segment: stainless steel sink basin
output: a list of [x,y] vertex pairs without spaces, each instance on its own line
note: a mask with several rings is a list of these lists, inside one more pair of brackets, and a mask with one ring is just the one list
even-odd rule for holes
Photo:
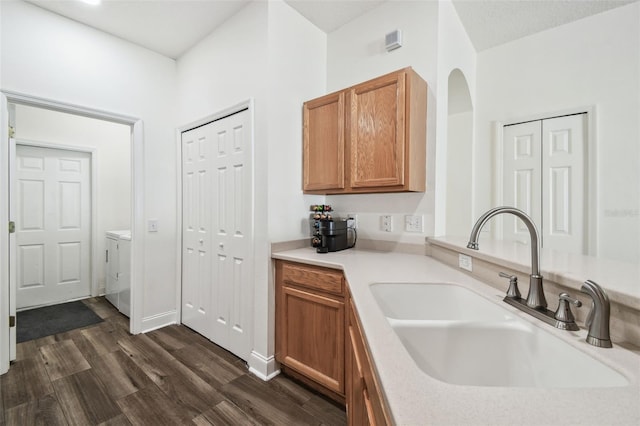
[[581,388],[626,386],[630,383],[623,375],[556,336],[512,314],[508,310],[461,286],[441,283],[377,283],[370,286],[371,291],[381,310],[407,352],[422,371],[434,378],[444,382],[457,385],[547,388]]

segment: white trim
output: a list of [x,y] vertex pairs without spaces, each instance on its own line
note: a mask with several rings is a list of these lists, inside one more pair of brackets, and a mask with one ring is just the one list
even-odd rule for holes
[[169,325],[176,324],[177,313],[176,309],[162,313],[143,318],[141,322],[141,333],[146,333]]
[[[215,121],[219,119],[239,112],[245,109],[253,110],[253,97],[246,100],[212,114],[178,127],[178,134],[209,123]],[[251,115],[251,119],[253,123],[253,115]]]
[[258,377],[264,381],[270,380],[276,376],[280,373],[279,365],[276,361],[274,356],[265,357],[255,351],[252,351],[250,357],[248,364],[250,365],[249,371],[253,374]]
[[[9,233],[5,232],[0,232],[0,374],[4,374],[8,371],[10,362],[10,347],[9,318],[10,314],[9,291],[9,252],[10,242]],[[9,158],[10,156],[9,143],[5,144],[5,141],[9,142],[8,105],[7,98],[4,94],[0,93],[0,136],[0,170],[9,170]],[[7,225],[10,219],[9,214],[8,203],[3,202],[9,198],[9,184],[8,180],[9,176],[7,173],[0,173],[0,222],[0,229],[4,229]]]
[[[91,174],[91,215],[90,244],[91,249],[90,258],[91,281],[90,286],[90,295],[94,297],[98,295],[98,287],[97,266],[102,258],[99,254],[97,246],[98,242],[97,232],[98,214],[97,199],[98,199],[97,176],[97,149],[94,147],[68,145],[49,142],[28,140],[24,139],[15,139],[15,144],[42,148],[46,148],[86,153],[90,154]],[[10,161],[16,158],[14,154],[10,159]]]
[[[500,121],[493,121],[491,124],[492,137],[494,142],[495,163],[496,167],[492,176],[494,183],[493,206],[502,206],[504,203],[503,199],[504,163],[503,159],[504,151],[503,129],[504,123]],[[488,227],[487,231],[491,233],[493,239],[502,239],[503,237],[502,215],[499,215],[492,220],[488,222],[485,227]]]
[[75,105],[63,102],[42,98],[36,96],[28,95],[6,90],[1,91],[6,97],[8,102],[18,104],[40,108],[44,108],[75,115],[109,121],[127,125],[131,125],[140,120],[135,117],[92,108],[88,107]]
[[[11,270],[17,268],[17,238],[15,232],[9,235],[9,250],[8,254],[9,264],[8,270],[9,276],[9,316],[17,316],[17,291],[10,291],[17,288],[17,274],[12,274]],[[16,149],[16,140],[13,138],[9,138],[9,155],[8,159],[9,165],[8,169],[9,173],[8,184],[8,208],[9,220],[16,222],[16,208],[15,204],[10,202],[12,197],[11,192],[15,187],[16,171],[15,167]],[[9,348],[10,352],[9,356],[11,361],[15,360],[17,356],[17,327],[13,327],[9,329]],[[10,108],[9,115],[13,114]],[[15,126],[15,122],[11,125]]]
[[131,220],[132,250],[130,275],[131,279],[131,298],[130,331],[133,335],[142,332],[142,325],[144,310],[144,293],[146,284],[145,263],[145,246],[146,242],[144,202],[145,198],[144,139],[144,128],[142,120],[138,120],[132,125],[131,164],[132,188],[131,193],[132,218]]
[[[597,106],[591,105],[589,106],[569,108],[552,112],[532,114],[516,118],[512,117],[501,121],[494,121],[492,141],[496,155],[495,159],[496,163],[494,176],[502,173],[503,167],[502,155],[503,149],[503,143],[501,127],[518,123],[548,119],[568,115],[586,113],[587,126],[585,134],[586,140],[585,148],[586,188],[596,188],[595,191],[585,191],[586,227],[587,232],[585,245],[587,250],[587,255],[598,256],[597,241],[597,202],[598,198],[596,145],[597,137]],[[494,184],[494,201],[496,206],[502,204],[502,187],[497,178]],[[495,229],[502,229],[496,221]]]
[[176,323],[181,325],[182,291],[182,206],[182,199],[183,195],[182,190],[182,143],[181,134],[185,131],[178,127],[176,130],[176,189],[176,244],[176,275],[175,279],[176,285]]

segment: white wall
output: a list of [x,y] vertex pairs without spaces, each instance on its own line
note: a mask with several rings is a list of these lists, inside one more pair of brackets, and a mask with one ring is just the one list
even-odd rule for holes
[[627,5],[482,52],[478,56],[478,78],[475,157],[476,211],[483,211],[492,206],[491,178],[493,155],[490,139],[490,122],[542,115],[579,107],[595,106],[596,138],[595,152],[590,153],[590,166],[596,164],[596,182],[588,187],[589,196],[596,198],[597,253],[600,257],[621,259],[636,262],[640,260],[640,149],[640,2]]
[[270,270],[270,243],[309,237],[309,230],[302,227],[303,220],[308,217],[308,204],[324,198],[303,196],[301,188],[302,101],[324,94],[326,75],[326,36],[283,1],[265,2],[252,2],[178,60],[178,98],[180,125],[189,123],[250,98],[255,102],[254,154],[255,162],[255,234],[254,353],[248,363],[260,374],[267,375],[272,374],[274,345],[274,298]]
[[[346,24],[328,35],[327,52],[327,92],[335,91],[410,65],[428,83],[427,115],[427,191],[423,193],[336,195],[327,197],[327,203],[332,205],[338,214],[358,213],[358,237],[396,241],[423,243],[425,234],[432,235],[434,230],[434,202],[436,97],[437,81],[437,26],[438,2],[393,1],[386,2],[362,16]],[[424,214],[425,233],[404,233],[404,214]],[[402,31],[403,47],[387,53],[384,47],[385,34],[397,29]],[[380,214],[392,214],[394,231],[390,233],[380,231]]]
[[2,2],[2,19],[1,24],[2,42],[0,53],[2,60],[2,89],[66,103],[137,117],[144,121],[144,215],[159,219],[159,232],[146,234],[146,229],[140,229],[140,237],[147,241],[144,265],[145,275],[142,317],[152,318],[158,315],[175,313],[175,275],[176,207],[174,130],[175,126],[175,61],[114,37],[61,17],[24,2]]
[[473,111],[448,114],[447,133],[447,159],[446,212],[446,236],[463,236],[468,237],[473,226],[473,222],[476,218],[472,216],[470,206],[473,198],[471,177],[473,126]]
[[[98,253],[105,253],[105,232],[111,230],[130,229],[131,215],[131,128],[125,125],[32,107],[17,105],[15,110],[16,124],[15,138],[21,140],[43,142],[60,145],[81,147],[94,149],[96,180],[96,207],[97,231],[96,240]],[[97,287],[100,294],[105,292],[105,264],[101,262],[93,265],[97,272]],[[99,254],[98,259],[104,259]]]
[[272,242],[284,241],[310,237],[309,205],[323,202],[325,197],[302,195],[302,105],[304,101],[326,94],[326,34],[311,24],[300,14],[282,1],[270,1],[269,6],[268,48],[269,90],[268,130],[269,140],[269,189],[268,193],[269,211],[269,237]]
[[254,300],[255,312],[254,339],[260,347],[258,351],[258,363],[253,357],[249,360],[250,366],[265,376],[269,375],[269,354],[266,349],[266,326],[270,323],[264,316],[268,308],[268,293],[261,291],[269,281],[268,274],[269,254],[267,222],[268,158],[267,116],[268,106],[266,79],[267,67],[267,2],[252,2],[177,60],[178,112],[182,126],[252,98],[254,102],[254,192],[255,196],[254,213]]
[[[444,233],[444,217],[446,210],[447,78],[451,70],[459,68],[466,74],[472,93],[475,88],[475,52],[451,3],[445,0],[437,2],[394,1],[385,3],[328,35],[328,91],[337,90],[406,66],[412,66],[428,84],[427,115],[427,188],[425,193],[350,195],[328,196],[327,200],[341,213],[357,213],[360,237],[422,244],[425,236]],[[404,214],[424,215],[425,233],[404,233]],[[384,50],[384,35],[398,28],[403,31],[403,47],[388,53]],[[380,214],[392,214],[394,232],[389,233],[380,231]]]
[[[449,94],[451,93],[449,85],[452,71],[458,70],[464,78],[471,98],[471,111],[473,108],[476,85],[476,68],[477,54],[450,0],[440,0],[438,35],[438,95],[437,99],[438,109],[436,130],[437,134],[435,190],[435,235],[442,235],[454,229],[463,232],[468,215],[477,216],[468,207],[472,202],[471,198],[464,199],[461,193],[451,192],[458,188],[466,188],[464,195],[473,194],[471,174],[471,156],[473,139],[459,127],[455,137],[449,139],[448,132],[453,124],[448,121],[457,117],[451,117],[450,103]],[[456,207],[465,208],[466,213],[463,218],[447,208],[451,208],[455,211]],[[459,115],[457,125],[468,124],[468,116],[466,121],[462,121]],[[459,156],[459,161],[454,165],[452,161],[453,156]],[[450,143],[454,153],[448,152]],[[466,232],[470,232],[471,225],[467,225]],[[448,199],[455,194],[455,200]],[[456,181],[450,182],[453,177]]]

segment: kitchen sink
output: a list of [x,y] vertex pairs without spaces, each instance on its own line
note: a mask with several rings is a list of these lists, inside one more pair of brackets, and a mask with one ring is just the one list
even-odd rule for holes
[[370,286],[375,299],[388,322],[415,363],[423,372],[438,380],[455,385],[548,388],[582,388],[627,386],[629,382],[623,375],[556,336],[512,314],[501,306],[466,288],[457,285],[440,283],[377,283]]
[[459,285],[443,283],[376,283],[371,285],[370,289],[383,313],[388,318],[403,320],[443,320],[476,321],[505,320],[513,317],[509,312],[490,301],[468,289]]

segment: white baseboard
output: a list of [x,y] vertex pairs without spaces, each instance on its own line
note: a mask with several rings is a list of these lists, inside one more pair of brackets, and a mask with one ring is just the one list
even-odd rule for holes
[[167,312],[143,318],[141,326],[141,332],[144,333],[148,332],[170,325],[177,323],[177,310],[173,310]]
[[252,350],[250,357],[248,361],[249,367],[250,372],[264,381],[267,381],[280,374],[279,368],[274,356],[266,357]]

